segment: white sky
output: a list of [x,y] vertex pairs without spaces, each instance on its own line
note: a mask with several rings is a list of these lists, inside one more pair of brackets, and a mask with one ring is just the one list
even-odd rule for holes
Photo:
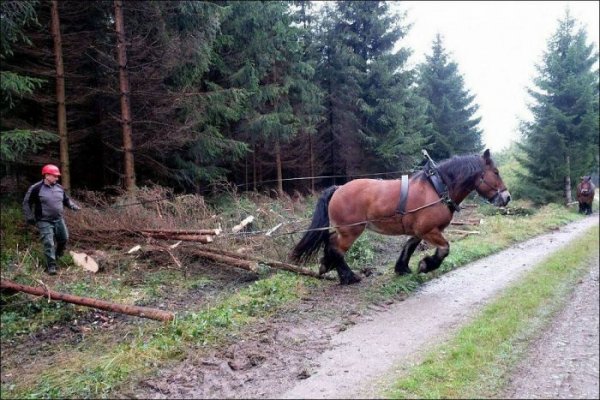
[[476,96],[474,102],[480,106],[478,115],[482,117],[480,125],[484,132],[483,143],[493,151],[502,149],[518,138],[519,119],[531,119],[526,103],[531,102],[525,87],[531,87],[536,74],[535,65],[540,63],[548,41],[559,25],[557,21],[563,17],[567,6],[575,19],[588,30],[588,43],[593,42],[598,50],[599,32],[599,1],[400,1],[391,5],[407,12],[406,22],[413,23],[412,29],[399,45],[414,49],[410,62],[411,66],[424,61],[424,54],[430,55],[432,43],[437,32],[442,34],[444,46],[464,77],[466,88]]

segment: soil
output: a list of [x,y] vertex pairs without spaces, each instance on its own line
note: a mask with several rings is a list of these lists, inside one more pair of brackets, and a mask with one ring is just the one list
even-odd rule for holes
[[[120,390],[114,396],[124,398],[351,398],[376,397],[388,382],[387,377],[397,376],[431,346],[448,338],[488,302],[547,255],[568,243],[583,230],[599,222],[596,215],[565,226],[551,233],[540,236],[441,276],[423,285],[416,294],[391,300],[386,303],[366,306],[356,299],[368,283],[368,278],[356,285],[340,286],[334,283],[280,313],[249,328],[244,335],[224,348],[190,355],[184,361],[161,370],[156,376]],[[571,397],[598,398],[598,258],[590,266],[590,273],[579,285],[567,307],[536,343],[531,346],[531,355],[516,369],[506,396],[518,398],[537,397]],[[389,259],[398,254],[399,248],[389,248]]]

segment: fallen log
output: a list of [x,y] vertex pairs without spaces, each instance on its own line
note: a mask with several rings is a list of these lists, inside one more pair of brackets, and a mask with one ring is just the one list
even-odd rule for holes
[[258,271],[258,263],[250,260],[245,260],[240,258],[236,258],[224,255],[218,254],[208,251],[196,249],[187,249],[192,254],[212,260],[218,262],[244,269],[257,273]]
[[480,225],[480,222],[478,221],[451,221],[450,224],[453,225]]
[[334,280],[337,278],[328,276],[322,275],[315,271],[295,265],[282,262],[262,259],[254,256],[241,254],[221,249],[211,248],[205,248],[207,249],[202,249],[203,251],[215,253],[229,257],[234,258],[255,261],[269,266],[273,268],[286,270],[300,274],[322,279]]
[[161,234],[178,235],[209,235],[214,236],[219,235],[222,231],[220,228],[208,229],[186,230],[159,229],[143,229],[139,231],[154,234],[158,234],[163,233]]
[[21,284],[6,279],[2,279],[0,283],[0,288],[5,289],[22,292],[38,296],[43,296],[53,300],[57,300],[99,309],[109,311],[162,321],[169,321],[174,318],[174,314],[170,312],[151,308],[113,303],[97,299],[82,297],[58,292],[39,287],[34,287]]
[[174,240],[189,241],[195,242],[204,243],[204,244],[213,242],[213,236],[207,235],[180,234],[153,233],[141,231],[139,232],[144,236],[149,237],[157,239]]

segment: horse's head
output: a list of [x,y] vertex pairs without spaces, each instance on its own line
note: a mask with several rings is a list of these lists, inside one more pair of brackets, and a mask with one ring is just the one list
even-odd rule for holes
[[581,181],[579,185],[579,192],[584,195],[588,195],[592,193],[594,189],[593,185],[591,181],[591,176],[583,176]]
[[476,190],[479,195],[485,198],[494,205],[499,207],[506,206],[509,202],[511,198],[510,194],[505,185],[496,166],[491,158],[489,149],[486,149],[482,156],[483,170],[480,177],[476,183]]

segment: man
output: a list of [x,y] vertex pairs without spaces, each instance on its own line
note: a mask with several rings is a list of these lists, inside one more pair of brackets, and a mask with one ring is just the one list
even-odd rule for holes
[[46,259],[46,270],[49,275],[55,275],[57,266],[56,260],[63,255],[68,239],[68,231],[63,216],[64,206],[76,211],[81,209],[67,195],[61,185],[57,183],[60,176],[59,167],[49,164],[42,168],[43,180],[31,186],[26,193],[23,203],[23,210],[27,223],[36,226],[40,233]]

